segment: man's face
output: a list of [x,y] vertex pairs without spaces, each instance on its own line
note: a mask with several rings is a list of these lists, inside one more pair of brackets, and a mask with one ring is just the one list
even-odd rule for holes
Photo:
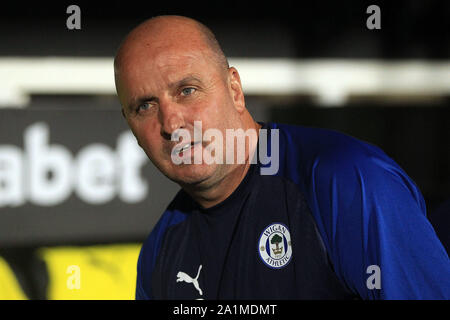
[[[179,142],[171,140],[171,134],[178,129],[185,129],[190,132],[191,142],[195,144],[194,131],[194,121],[202,121],[202,133],[209,128],[214,128],[220,130],[225,138],[225,129],[235,129],[243,127],[236,108],[233,90],[235,86],[231,85],[229,69],[221,71],[211,58],[199,50],[182,50],[175,48],[162,48],[156,53],[151,55],[133,52],[133,59],[129,59],[120,69],[117,79],[117,89],[126,119],[139,144],[159,170],[174,181],[183,184],[194,184],[208,186],[222,179],[227,171],[231,170],[229,165],[212,164],[208,165],[204,163],[198,164],[193,164],[193,156],[195,148],[201,148],[202,153],[208,142],[197,144],[182,154],[192,154],[192,164],[184,164],[176,165],[172,160],[171,153]],[[223,147],[226,153],[224,142]]]

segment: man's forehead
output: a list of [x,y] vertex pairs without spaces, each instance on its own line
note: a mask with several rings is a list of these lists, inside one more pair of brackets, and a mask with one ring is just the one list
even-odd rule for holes
[[208,47],[205,42],[197,38],[191,38],[178,35],[178,37],[156,38],[149,37],[145,39],[134,39],[127,42],[122,48],[123,56],[128,60],[132,60],[144,57],[155,61],[167,59],[173,59],[185,57],[191,57],[202,56],[202,53],[208,50]]
[[198,64],[205,64],[204,56],[198,52],[192,51],[177,52],[169,51],[160,51],[154,58],[151,62],[153,62],[153,66],[159,69],[166,70],[164,69],[183,68],[187,68],[192,67]]
[[141,55],[135,58],[129,56],[121,73],[128,78],[153,76],[169,82],[176,81],[185,74],[200,74],[208,68],[208,64],[213,62],[201,52],[192,50],[187,51],[160,50],[154,54]]

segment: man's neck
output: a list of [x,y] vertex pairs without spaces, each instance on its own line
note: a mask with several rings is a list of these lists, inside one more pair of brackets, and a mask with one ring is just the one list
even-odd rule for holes
[[250,167],[250,163],[246,163],[237,166],[234,170],[230,172],[220,181],[210,188],[201,190],[189,189],[185,189],[186,192],[191,195],[194,200],[204,208],[209,208],[214,206],[220,203],[229,197],[238,187],[245,177]]

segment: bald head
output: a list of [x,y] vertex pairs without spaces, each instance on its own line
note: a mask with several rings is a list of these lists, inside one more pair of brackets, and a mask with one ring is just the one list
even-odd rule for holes
[[133,54],[141,54],[146,52],[168,50],[172,48],[178,48],[187,50],[200,50],[221,70],[225,71],[229,67],[228,62],[217,40],[211,30],[203,24],[193,19],[181,16],[158,16],[149,19],[140,24],[128,34],[121,44],[114,60],[114,67],[116,75],[120,70],[122,65],[131,61],[133,64]]

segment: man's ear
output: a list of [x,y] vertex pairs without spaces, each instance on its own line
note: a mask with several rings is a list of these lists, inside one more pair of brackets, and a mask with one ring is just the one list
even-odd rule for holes
[[245,106],[245,100],[240,78],[238,71],[234,67],[230,67],[228,70],[229,80],[232,97],[236,110],[240,113],[241,113],[246,109]]

